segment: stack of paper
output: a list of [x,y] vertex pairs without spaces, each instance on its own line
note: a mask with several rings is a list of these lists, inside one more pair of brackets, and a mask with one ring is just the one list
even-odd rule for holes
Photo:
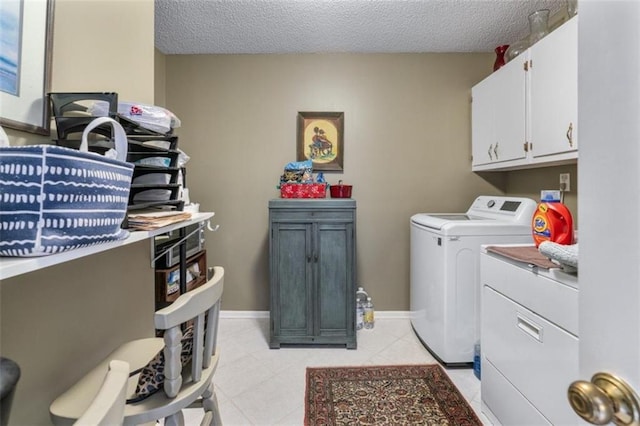
[[154,211],[152,212],[130,213],[128,216],[128,228],[136,230],[151,230],[163,227],[175,223],[191,219],[192,214],[190,212],[176,211]]

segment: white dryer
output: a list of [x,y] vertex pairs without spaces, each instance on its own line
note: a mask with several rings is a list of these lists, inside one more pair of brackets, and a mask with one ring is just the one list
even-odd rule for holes
[[414,331],[433,356],[446,367],[464,367],[472,365],[474,344],[480,337],[480,293],[481,289],[479,265],[480,245],[485,244],[512,243],[533,243],[531,222],[537,203],[527,198],[492,196],[478,196],[465,213],[421,213],[413,215],[410,222],[411,255],[410,264],[410,299],[411,321]]

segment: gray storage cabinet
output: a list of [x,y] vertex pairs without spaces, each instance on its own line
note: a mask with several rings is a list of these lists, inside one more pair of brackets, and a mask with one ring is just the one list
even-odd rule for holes
[[357,348],[355,322],[355,266],[356,202],[351,199],[275,199],[269,201],[270,277],[270,348],[279,348],[281,344],[345,344],[348,349]]

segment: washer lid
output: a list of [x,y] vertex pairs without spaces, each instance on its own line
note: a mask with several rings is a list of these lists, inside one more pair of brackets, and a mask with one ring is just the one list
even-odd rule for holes
[[481,218],[470,216],[466,214],[454,213],[433,214],[425,213],[419,213],[411,216],[411,222],[417,225],[438,230],[441,230],[445,228],[450,228],[453,226],[462,226],[467,227],[471,225],[475,226],[481,224],[485,224],[488,222],[495,222],[494,219]]
[[[480,236],[487,235],[491,236],[506,235],[532,235],[531,223],[523,224],[502,220],[472,217],[464,214],[452,214],[432,215],[424,213],[411,216],[411,226],[415,228],[420,228],[443,235],[451,236],[455,235],[460,236]],[[450,216],[457,216],[451,220]]]
[[465,213],[421,213],[417,214],[412,217],[412,222],[424,226],[435,229],[442,229],[449,224],[454,223],[458,226],[462,226],[469,227],[477,225],[484,226],[499,226],[499,224],[512,224],[530,228],[531,224],[531,220],[536,209],[537,203],[531,199],[519,197],[489,196],[478,196]]
[[469,215],[463,214],[430,214],[429,216],[432,218],[440,219],[444,220],[461,221],[472,220],[472,219]]

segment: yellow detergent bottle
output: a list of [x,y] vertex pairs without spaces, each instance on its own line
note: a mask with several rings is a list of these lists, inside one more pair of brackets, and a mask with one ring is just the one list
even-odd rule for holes
[[574,243],[573,226],[573,222],[571,214],[568,208],[563,204],[559,202],[541,202],[538,205],[532,219],[533,237],[536,248],[544,241],[551,241],[560,244],[569,245]]

